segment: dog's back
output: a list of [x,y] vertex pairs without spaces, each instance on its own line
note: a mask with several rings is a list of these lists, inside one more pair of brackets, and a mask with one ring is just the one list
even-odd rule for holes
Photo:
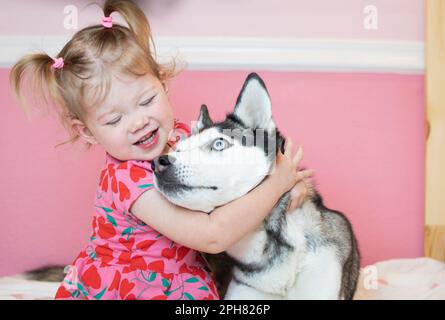
[[342,266],[342,270],[341,289],[338,296],[345,299],[352,299],[355,292],[359,274],[360,264],[360,255],[356,238],[353,232],[352,225],[343,213],[327,208],[324,204],[322,198],[319,193],[314,193],[314,195],[310,201],[313,203],[316,209],[320,214],[321,231],[319,235],[325,245],[331,245],[336,248],[339,261]]

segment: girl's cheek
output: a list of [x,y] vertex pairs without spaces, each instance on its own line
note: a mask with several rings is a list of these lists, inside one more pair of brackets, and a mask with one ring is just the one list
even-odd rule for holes
[[119,141],[122,139],[123,130],[122,129],[118,127],[106,126],[104,131],[103,129],[101,134],[103,138],[103,139],[108,141],[108,143],[111,143]]
[[164,116],[166,120],[171,120],[169,119],[173,118],[173,111],[170,105],[167,104],[163,109],[164,111]]

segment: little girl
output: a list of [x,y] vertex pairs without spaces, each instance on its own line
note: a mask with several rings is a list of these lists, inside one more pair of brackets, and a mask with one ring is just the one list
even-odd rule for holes
[[[311,176],[312,171],[297,171],[302,155],[300,150],[293,159],[290,141],[284,154],[279,153],[274,173],[266,178],[264,182],[244,196],[208,214],[179,207],[169,202],[153,188],[150,160],[172,149],[178,137],[190,135],[188,127],[174,118],[166,93],[166,82],[173,73],[155,61],[151,52],[149,24],[143,12],[134,4],[128,1],[105,1],[103,23],[85,28],[76,33],[54,60],[46,54],[30,54],[18,61],[11,71],[11,83],[22,103],[22,85],[25,74],[29,71],[35,93],[57,106],[62,122],[69,130],[73,141],[80,138],[90,145],[99,144],[106,150],[106,163],[100,175],[95,201],[92,225],[93,231],[88,243],[74,261],[56,294],[56,299],[219,299],[209,268],[199,252],[216,253],[222,252],[258,226],[271,210],[282,194],[292,189],[292,207],[299,206],[307,192],[301,179]],[[130,28],[112,23],[111,12],[118,12],[125,20]]]

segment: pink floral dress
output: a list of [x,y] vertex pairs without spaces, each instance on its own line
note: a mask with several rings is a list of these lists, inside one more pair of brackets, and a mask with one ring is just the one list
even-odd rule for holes
[[[93,231],[89,241],[70,267],[56,294],[55,299],[207,299],[219,299],[210,271],[204,258],[196,251],[172,241],[140,220],[129,211],[130,207],[141,194],[153,187],[151,166],[149,161],[120,161],[107,154],[105,167],[101,172],[95,203],[95,212],[92,223]],[[175,130],[170,140],[172,146],[184,135],[189,135],[190,131],[186,125],[175,120]]]

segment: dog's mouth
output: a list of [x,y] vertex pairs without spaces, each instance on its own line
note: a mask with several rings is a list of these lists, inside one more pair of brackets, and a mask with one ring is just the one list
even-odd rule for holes
[[214,191],[218,190],[218,187],[216,186],[194,185],[194,186],[182,183],[176,182],[168,182],[164,180],[159,178],[155,172],[155,181],[159,188],[161,190],[165,192],[174,192],[178,191],[182,192],[186,191],[187,192],[199,190],[210,190]]
[[169,186],[168,190],[169,189],[176,190],[190,191],[195,190],[211,190],[215,191],[218,190],[218,187],[214,186],[205,186],[199,185],[193,186],[181,183],[172,182],[174,183],[163,182],[159,181],[159,178],[157,183],[162,182],[160,183],[163,187]]
[[212,191],[218,190],[218,187],[214,186],[192,186],[184,184],[178,184],[174,185],[176,186],[183,189],[188,190],[203,190],[201,189],[208,190],[214,190]]

